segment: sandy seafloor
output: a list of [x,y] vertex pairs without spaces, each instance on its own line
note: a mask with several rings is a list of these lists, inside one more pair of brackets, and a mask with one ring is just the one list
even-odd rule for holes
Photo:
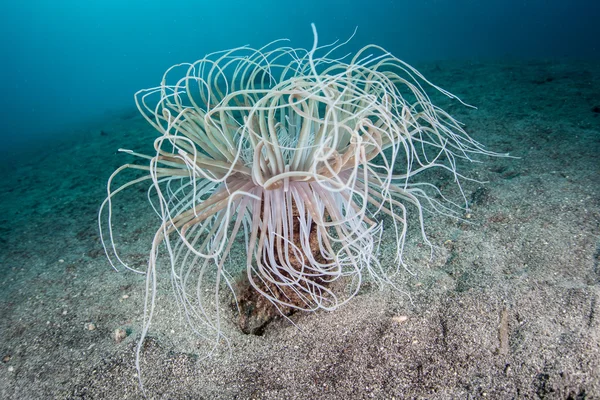
[[[334,312],[301,313],[270,323],[263,336],[246,336],[235,327],[233,311],[224,306],[223,329],[231,343],[231,356],[223,346],[210,358],[183,324],[170,290],[169,273],[163,270],[156,314],[141,365],[148,398],[185,399],[400,399],[405,398],[600,399],[600,64],[546,61],[526,62],[493,62],[439,62],[418,67],[431,80],[478,107],[476,111],[442,99],[440,104],[465,123],[468,133],[494,151],[509,152],[520,159],[490,158],[483,163],[459,166],[464,173],[489,182],[464,187],[472,205],[469,223],[427,215],[428,237],[438,248],[433,262],[418,244],[418,231],[413,227],[405,257],[415,275],[401,274],[394,281],[403,292],[367,284],[353,301]],[[140,399],[133,352],[140,333],[145,284],[143,275],[112,270],[101,249],[95,217],[111,171],[133,158],[115,151],[120,147],[147,151],[156,133],[133,111],[107,117],[103,123],[84,127],[73,137],[45,146],[3,167],[0,195],[0,399]],[[157,220],[146,204],[145,187],[122,194],[117,205],[123,254],[136,266],[143,268]],[[111,334],[120,326],[130,335],[118,344]]]

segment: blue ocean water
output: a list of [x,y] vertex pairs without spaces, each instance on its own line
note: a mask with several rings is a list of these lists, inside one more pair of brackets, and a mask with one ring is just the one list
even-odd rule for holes
[[133,93],[140,89],[157,85],[165,69],[175,63],[194,61],[208,52],[244,45],[260,46],[278,38],[289,38],[294,47],[310,47],[313,39],[309,23],[316,23],[322,43],[348,38],[357,26],[358,32],[348,49],[358,48],[369,43],[379,44],[407,62],[450,59],[541,58],[600,59],[599,37],[600,2],[593,0],[419,0],[374,0],[369,2],[352,0],[309,0],[294,2],[275,0],[248,1],[234,0],[212,1],[188,0],[129,0],[30,0],[3,4],[0,16],[1,86],[0,109],[4,156],[20,148],[40,145],[76,129],[78,124],[133,106]]

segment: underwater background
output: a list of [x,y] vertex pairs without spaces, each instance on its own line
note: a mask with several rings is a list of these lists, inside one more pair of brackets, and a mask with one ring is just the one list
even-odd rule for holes
[[[0,172],[0,399],[142,399],[134,357],[144,315],[145,275],[112,270],[99,238],[98,213],[111,172],[136,158],[116,151],[123,148],[150,154],[158,132],[143,119],[134,104],[134,92],[159,85],[165,70],[173,64],[198,60],[207,53],[245,45],[256,47],[286,37],[291,47],[310,48],[314,42],[310,23],[316,23],[320,45],[354,36],[344,49],[351,53],[373,42],[417,68],[426,78],[478,108],[472,109],[436,93],[431,94],[432,101],[462,122],[469,135],[493,151],[515,157],[483,157],[480,163],[461,163],[457,170],[477,180],[463,187],[470,210],[461,220],[428,214],[425,218],[427,234],[436,251],[432,259],[416,228],[410,231],[404,255],[411,272],[394,277],[395,289],[365,282],[355,299],[334,312],[299,313],[273,321],[260,336],[243,334],[235,323],[236,310],[223,307],[223,330],[232,347],[215,350],[189,333],[173,295],[168,267],[159,271],[160,301],[143,349],[142,368],[147,398],[190,399],[329,399],[476,398],[597,399],[600,391],[600,1],[588,0],[240,1],[32,0],[4,2],[0,10]],[[119,193],[118,224],[122,254],[135,268],[146,269],[152,236],[160,222],[147,202],[147,184]],[[434,186],[451,188],[452,181],[432,174]],[[382,253],[394,248],[394,243],[382,242]],[[233,261],[245,266],[244,253]]]
[[348,47],[349,52],[370,43],[378,44],[408,63],[452,59],[600,59],[599,36],[600,2],[592,0],[561,1],[557,0],[392,0],[352,1],[347,0],[259,1],[226,0],[222,1],[176,0],[171,1],[69,0],[33,0],[25,2],[6,2],[0,16],[0,51],[3,56],[0,69],[2,132],[3,144],[0,155],[4,160],[16,149],[43,146],[61,136],[77,130],[77,124],[99,119],[133,105],[133,95],[137,90],[158,85],[164,71],[174,63],[195,61],[207,53],[248,44],[257,47],[280,38],[290,38],[292,46],[306,48],[312,45],[311,21],[316,23],[322,44],[347,39],[357,27],[358,32]]

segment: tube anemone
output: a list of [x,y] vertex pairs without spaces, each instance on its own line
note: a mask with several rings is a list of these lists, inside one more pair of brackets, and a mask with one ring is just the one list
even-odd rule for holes
[[[132,270],[120,259],[113,241],[111,207],[113,195],[141,181],[151,181],[152,202],[161,222],[152,242],[148,266],[145,271],[148,289],[142,338],[146,335],[154,310],[159,252],[167,251],[175,294],[192,329],[200,335],[211,331],[222,339],[219,312],[221,287],[233,288],[232,278],[241,268],[226,262],[236,240],[246,244],[245,276],[254,290],[277,307],[307,310],[334,310],[355,296],[365,277],[383,285],[401,266],[410,210],[416,214],[422,238],[427,244],[423,215],[425,210],[452,216],[461,210],[445,199],[434,185],[420,179],[425,171],[434,169],[450,174],[459,187],[465,178],[456,171],[456,161],[481,154],[494,155],[468,136],[456,120],[432,103],[423,87],[429,87],[455,99],[452,94],[430,83],[418,71],[376,45],[365,46],[351,57],[333,58],[344,42],[318,47],[314,28],[315,42],[311,51],[283,46],[280,40],[259,49],[242,47],[209,55],[197,62],[174,65],[165,73],[160,86],[136,93],[136,103],[143,116],[161,134],[154,142],[155,155],[148,156],[128,151],[146,164],[126,164],[109,178],[108,195],[100,210],[108,209],[108,240],[102,239],[112,264],[120,263]],[[378,251],[384,227],[395,234],[396,260],[392,263],[378,260]],[[113,177],[126,169],[142,170],[146,174],[113,190]],[[202,284],[213,287],[207,297]]]

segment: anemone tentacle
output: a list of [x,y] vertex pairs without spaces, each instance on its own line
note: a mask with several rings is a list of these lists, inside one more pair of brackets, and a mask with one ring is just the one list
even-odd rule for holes
[[[161,134],[154,143],[154,156],[128,152],[148,164],[127,164],[114,173],[129,169],[143,170],[147,175],[113,189],[109,183],[107,199],[101,209],[108,208],[110,246],[103,240],[108,256],[127,267],[117,253],[112,234],[111,207],[113,196],[133,184],[151,179],[155,209],[162,223],[154,238],[146,275],[148,292],[144,336],[152,318],[156,296],[156,274],[160,249],[166,249],[170,263],[173,286],[190,327],[199,334],[213,331],[217,343],[222,337],[219,318],[219,289],[221,281],[230,288],[235,269],[226,263],[235,241],[240,239],[246,244],[246,275],[253,288],[279,307],[290,307],[304,310],[335,309],[352,298],[367,277],[383,285],[404,264],[402,260],[410,212],[416,212],[423,240],[427,243],[423,214],[425,210],[456,216],[462,207],[446,200],[435,186],[419,179],[423,172],[433,169],[450,174],[458,186],[467,179],[455,170],[459,159],[472,161],[476,155],[497,155],[472,139],[450,115],[433,104],[424,88],[434,89],[455,100],[456,96],[432,84],[415,69],[375,44],[367,46],[351,57],[332,58],[344,43],[318,47],[315,29],[315,44],[311,51],[282,46],[279,40],[257,50],[246,46],[211,54],[193,63],[177,64],[166,71],[159,87],[138,91],[135,102],[145,119]],[[377,254],[384,226],[391,226],[396,239],[396,263],[379,262]],[[212,307],[201,288],[208,275],[216,277]],[[340,292],[330,284],[343,278],[348,288]]]

